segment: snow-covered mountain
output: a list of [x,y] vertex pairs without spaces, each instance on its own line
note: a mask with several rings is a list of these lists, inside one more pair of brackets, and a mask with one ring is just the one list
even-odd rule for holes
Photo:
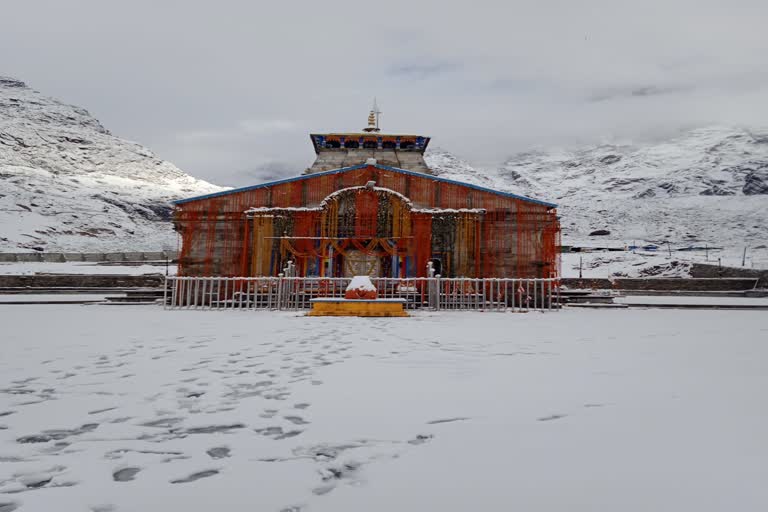
[[[638,145],[603,145],[572,150],[536,151],[514,155],[497,169],[478,169],[440,148],[426,154],[427,164],[444,177],[552,201],[559,205],[565,244],[620,244],[670,241],[674,246],[703,245],[738,248],[768,246],[768,130],[757,131],[728,127],[713,127],[694,130],[662,143]],[[113,136],[85,110],[48,98],[15,79],[0,78],[0,251],[38,250],[75,251],[154,250],[175,245],[176,239],[169,221],[171,199],[218,191],[223,188],[192,178],[140,145]],[[599,237],[589,235],[597,230],[608,230],[610,235]]]
[[[447,153],[438,150],[427,156],[428,162],[440,175],[558,203],[562,222],[564,243],[596,245],[607,241],[624,243],[669,241],[674,246],[693,245],[752,247],[768,244],[768,130],[758,131],[726,127],[709,127],[690,131],[662,143],[639,145],[606,145],[567,151],[538,151],[517,154],[508,159],[499,169],[476,169]],[[611,234],[603,237],[589,236],[596,230],[607,230]]]
[[191,177],[138,144],[115,137],[84,109],[66,104],[43,95],[16,79],[0,77],[0,252],[15,252],[28,250],[77,251],[161,250],[165,247],[176,247],[176,236],[169,221],[171,210],[169,200],[217,191],[223,188]]

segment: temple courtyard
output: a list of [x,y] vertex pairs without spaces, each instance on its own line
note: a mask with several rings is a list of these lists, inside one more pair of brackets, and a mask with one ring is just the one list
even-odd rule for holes
[[294,313],[230,311],[167,311],[151,306],[6,305],[0,311],[0,511],[319,511],[447,511],[496,510],[559,511],[768,510],[766,467],[768,456],[768,315],[763,311],[606,310],[516,314],[509,313],[417,312],[409,319],[308,318]]

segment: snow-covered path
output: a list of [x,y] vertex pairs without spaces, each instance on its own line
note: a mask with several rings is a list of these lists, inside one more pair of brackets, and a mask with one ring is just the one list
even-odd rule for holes
[[309,318],[283,313],[165,311],[150,307],[54,306],[7,306],[0,309],[0,509],[4,511],[194,511],[223,510],[293,511],[642,510],[767,510],[768,410],[768,317],[764,312],[716,311],[568,311],[546,314],[423,313],[408,319]]

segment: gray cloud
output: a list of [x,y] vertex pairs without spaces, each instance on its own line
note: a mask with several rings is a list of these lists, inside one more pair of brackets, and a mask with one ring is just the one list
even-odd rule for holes
[[391,75],[405,77],[407,78],[422,79],[430,78],[460,69],[460,64],[456,62],[443,61],[441,62],[411,63],[399,64],[391,67],[389,71]]
[[660,87],[649,85],[619,90],[613,90],[599,91],[592,94],[588,100],[595,102],[606,101],[623,98],[640,98],[664,95],[687,93],[693,91],[695,88],[691,86],[674,86]]
[[768,48],[768,32],[764,28],[768,5],[764,0],[648,0],[640,4],[624,0],[476,1],[471,3],[393,0],[384,6],[364,3],[346,8],[302,0],[289,2],[136,0],[121,3],[98,0],[30,0],[3,5],[0,74],[19,77],[44,93],[89,109],[114,133],[141,142],[189,172],[218,183],[252,179],[264,169],[291,174],[301,172],[313,159],[308,131],[362,129],[372,97],[379,98],[385,131],[427,133],[436,144],[479,164],[495,163],[517,150],[603,141],[613,137],[635,139],[675,132],[681,128],[713,123],[764,124],[768,116],[768,78],[764,63]]

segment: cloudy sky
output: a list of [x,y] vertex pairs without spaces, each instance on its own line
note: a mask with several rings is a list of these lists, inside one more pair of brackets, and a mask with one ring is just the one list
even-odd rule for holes
[[190,173],[220,184],[244,184],[264,176],[264,172],[297,174],[312,162],[308,132],[362,129],[373,96],[378,96],[385,132],[419,132],[433,137],[434,144],[480,165],[492,165],[514,152],[531,148],[665,137],[683,128],[712,123],[768,125],[768,3],[764,0],[588,0],[323,2],[243,0],[136,0],[117,2],[101,0],[26,0],[3,3],[0,24],[0,73],[20,78],[44,93],[87,108],[117,135],[141,142]]

